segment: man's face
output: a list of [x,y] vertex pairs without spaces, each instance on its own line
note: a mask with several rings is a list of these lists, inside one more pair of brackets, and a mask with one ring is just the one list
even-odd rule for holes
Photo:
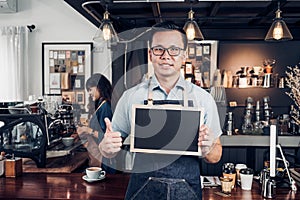
[[[169,30],[171,31],[158,32],[153,35],[152,45],[150,50],[149,51],[149,56],[151,61],[153,65],[155,74],[160,77],[167,77],[178,76],[180,73],[180,69],[183,63],[185,62],[186,56],[185,50],[181,50],[184,48],[184,44],[182,38],[181,33],[177,31],[175,31]],[[153,47],[158,47],[164,51],[163,55],[158,55],[154,53]],[[177,49],[180,48],[179,50],[179,54],[175,56],[175,55],[169,55],[168,51],[171,53],[170,54],[174,53],[173,49]],[[165,50],[164,49],[169,49],[167,50],[169,51]],[[170,49],[167,48],[172,48]]]

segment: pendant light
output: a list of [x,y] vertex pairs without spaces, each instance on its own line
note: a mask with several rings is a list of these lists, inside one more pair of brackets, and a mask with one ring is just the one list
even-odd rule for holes
[[191,9],[188,14],[188,20],[185,24],[183,28],[186,33],[188,40],[203,40],[204,38],[197,23],[194,20],[194,13],[192,9]]
[[119,42],[119,39],[115,30],[112,24],[112,23],[109,18],[110,13],[107,11],[107,7],[106,6],[106,10],[104,14],[102,22],[94,37],[93,36],[93,41],[98,42],[107,41],[111,41],[109,42],[113,43]]
[[273,22],[265,38],[265,41],[283,41],[292,40],[293,38],[286,24],[281,17],[280,3],[279,1],[278,3],[278,8],[276,12],[276,17]]

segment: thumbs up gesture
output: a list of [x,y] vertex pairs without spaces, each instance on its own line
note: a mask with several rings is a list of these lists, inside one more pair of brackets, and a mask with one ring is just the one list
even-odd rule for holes
[[119,132],[115,132],[112,130],[112,126],[111,121],[107,118],[104,119],[104,120],[106,124],[106,131],[103,138],[98,147],[102,155],[107,158],[111,158],[115,156],[121,149],[122,143],[121,133]]

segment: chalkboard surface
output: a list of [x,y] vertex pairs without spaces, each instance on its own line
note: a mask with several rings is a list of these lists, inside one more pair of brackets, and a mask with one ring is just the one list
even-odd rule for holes
[[164,105],[156,106],[134,105],[133,110],[131,132],[131,151],[134,152],[157,153],[166,154],[195,155],[200,156],[201,152],[198,147],[198,133],[199,127],[203,120],[201,120],[202,114],[202,110],[197,108],[184,107],[180,106],[168,106]]

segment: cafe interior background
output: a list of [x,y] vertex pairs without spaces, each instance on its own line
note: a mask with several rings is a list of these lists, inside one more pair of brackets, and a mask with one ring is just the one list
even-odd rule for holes
[[[22,63],[18,79],[22,81],[20,91],[23,94],[16,99],[7,99],[7,95],[1,95],[0,102],[15,101],[25,101],[37,99],[44,96],[44,72],[45,68],[43,48],[52,43],[60,45],[69,44],[92,44],[92,48],[89,54],[90,62],[90,74],[98,72],[106,75],[115,87],[114,95],[117,99],[125,89],[130,88],[141,80],[149,69],[145,52],[146,46],[140,34],[148,29],[131,28],[131,30],[126,30],[126,26],[130,27],[134,24],[138,24],[138,20],[134,19],[134,13],[138,10],[132,10],[131,19],[127,21],[123,18],[118,18],[118,13],[114,13],[114,9],[118,10],[116,3],[101,1],[93,1],[101,10],[95,11],[91,5],[91,14],[80,6],[84,1],[40,0],[18,0],[17,12],[7,13],[0,13],[0,26],[23,26],[27,36],[27,59]],[[234,75],[240,71],[252,66],[262,66],[265,59],[275,59],[275,63],[272,74],[278,78],[278,84],[265,87],[246,87],[226,88],[226,104],[220,107],[226,110],[221,114],[222,128],[226,121],[229,111],[234,114],[236,128],[242,127],[247,103],[252,103],[254,108],[258,100],[263,105],[265,99],[270,104],[274,116],[279,116],[290,113],[290,105],[294,103],[285,92],[289,91],[286,85],[280,89],[278,85],[281,77],[286,77],[287,66],[294,67],[299,64],[300,56],[299,27],[300,17],[296,10],[300,7],[300,2],[292,1],[281,1],[282,14],[293,36],[293,40],[278,42],[265,42],[264,38],[274,19],[277,8],[277,2],[270,1],[249,3],[252,16],[244,16],[249,23],[237,29],[231,22],[243,21],[243,15],[228,14],[219,28],[213,25],[223,18],[215,16],[221,3],[217,1],[206,1],[200,2],[192,1],[186,5],[186,10],[180,12],[181,17],[177,19],[183,24],[187,20],[189,10],[193,9],[195,18],[199,24],[205,40],[189,44],[189,57],[192,64],[197,66],[198,56],[204,58],[206,53],[211,62],[209,71],[211,84],[213,84],[214,74],[218,68],[220,73],[231,71]],[[265,146],[252,149],[244,148],[248,144],[239,145],[224,136],[224,155],[219,165],[203,164],[203,170],[213,174],[220,170],[222,164],[226,161],[252,163],[254,158],[264,160]],[[100,24],[97,18],[102,18],[106,7],[109,11],[117,30],[125,31],[119,34],[123,39],[118,45],[110,44],[106,41],[94,42],[93,40]],[[171,7],[163,7],[163,3],[149,3],[157,13],[148,24],[154,23],[164,19],[164,11],[169,9],[174,12],[176,3]],[[295,154],[299,143],[299,132],[284,140],[288,150]],[[5,90],[10,85],[11,77],[2,73],[0,81],[1,90]],[[201,3],[210,5],[206,10],[210,15],[204,16],[200,13]],[[256,170],[262,169],[263,162],[257,161],[251,166]],[[243,4],[243,1],[234,1],[228,4],[233,8]],[[126,48],[137,51],[126,50],[131,53],[124,54]],[[259,142],[259,138],[249,145]],[[227,19],[228,27],[223,25]],[[239,155],[230,153],[240,151]],[[118,19],[125,24],[118,24]],[[252,100],[245,102],[249,96]],[[127,61],[128,65],[124,69],[124,65]],[[199,47],[204,48],[198,52]],[[263,22],[256,26],[257,22]],[[96,13],[96,17],[92,15]]]

